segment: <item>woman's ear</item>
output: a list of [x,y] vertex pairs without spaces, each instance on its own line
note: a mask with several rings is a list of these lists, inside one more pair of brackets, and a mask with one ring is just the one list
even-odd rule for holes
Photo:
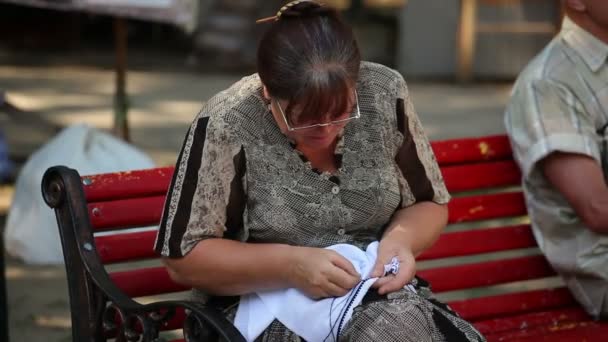
[[565,0],[565,3],[567,7],[575,11],[579,12],[583,12],[587,9],[585,4],[584,1],[580,0]]

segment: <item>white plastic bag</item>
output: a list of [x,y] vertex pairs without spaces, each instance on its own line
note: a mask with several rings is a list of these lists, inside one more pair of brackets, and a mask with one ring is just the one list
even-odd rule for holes
[[32,155],[21,170],[16,182],[15,190],[4,233],[6,250],[11,255],[31,264],[63,264],[63,257],[57,224],[53,211],[44,202],[41,192],[41,183],[44,172],[51,166],[64,165],[75,169],[83,175],[148,168],[154,167],[154,162],[146,155],[131,145],[113,136],[83,124],[78,124],[65,129]]

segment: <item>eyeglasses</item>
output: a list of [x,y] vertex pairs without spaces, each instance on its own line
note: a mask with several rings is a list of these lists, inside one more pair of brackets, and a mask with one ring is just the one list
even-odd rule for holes
[[343,124],[352,120],[360,118],[360,109],[357,91],[354,92],[355,95],[356,109],[352,112],[348,118],[330,121],[331,122],[313,124],[311,125],[299,126],[295,127],[290,124],[286,117],[285,113],[278,100],[274,99],[274,101],[277,105],[285,123],[289,131],[295,131],[309,129],[317,127],[322,127],[334,125],[338,125]]

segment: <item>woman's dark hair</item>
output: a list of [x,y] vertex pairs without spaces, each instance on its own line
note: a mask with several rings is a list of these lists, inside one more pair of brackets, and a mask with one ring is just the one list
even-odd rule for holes
[[295,104],[301,108],[297,121],[308,121],[317,119],[322,115],[328,114],[337,116],[347,111],[353,100],[348,91],[354,87],[358,78],[361,56],[352,29],[341,20],[337,11],[313,1],[291,2],[280,10],[276,19],[262,37],[258,47],[257,64],[258,74],[271,96],[289,101],[289,105],[285,112],[289,117]]

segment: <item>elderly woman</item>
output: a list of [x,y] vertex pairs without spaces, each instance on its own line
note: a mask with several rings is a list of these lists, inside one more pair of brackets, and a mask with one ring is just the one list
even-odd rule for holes
[[[354,311],[339,338],[350,341],[480,341],[484,338],[471,326],[434,298],[424,281],[415,277],[415,258],[435,241],[446,224],[449,197],[433,154],[411,102],[405,82],[399,73],[381,65],[361,61],[358,46],[351,29],[340,20],[336,12],[313,1],[293,1],[281,9],[260,41],[258,53],[258,73],[243,79],[210,99],[191,125],[178,159],[155,248],[163,257],[173,280],[194,288],[196,293],[210,295],[232,318],[241,295],[272,290],[293,288],[314,299],[345,296],[363,279],[348,259],[326,246],[348,244],[362,248],[378,239],[377,260],[369,277],[379,277]],[[276,319],[259,337],[259,341],[300,341],[299,337]],[[383,267],[396,259],[400,270],[384,276]]]

